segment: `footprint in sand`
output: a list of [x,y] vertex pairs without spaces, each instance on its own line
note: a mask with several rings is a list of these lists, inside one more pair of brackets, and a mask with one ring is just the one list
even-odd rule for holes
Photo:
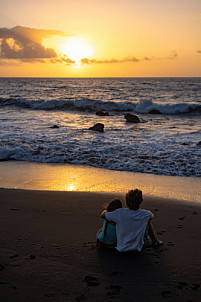
[[98,286],[100,283],[98,279],[99,278],[93,277],[95,276],[87,275],[89,276],[85,276],[84,280],[85,280],[86,283],[87,281],[87,286]]
[[121,286],[117,284],[118,285],[110,285],[110,290],[112,291],[107,292],[107,295],[111,297],[111,298],[115,296],[119,295],[119,293],[122,287]]
[[180,289],[182,289],[187,286],[187,283],[182,281],[183,282],[178,282],[177,288]]
[[90,250],[91,249],[95,249],[96,247],[96,243],[94,242],[84,242],[83,245],[83,247],[85,247],[89,249]]
[[180,220],[183,220],[187,217],[179,217],[181,218],[177,218]]
[[77,297],[76,296],[76,300],[77,302],[86,301],[86,298],[84,294],[81,295]]
[[174,244],[170,241],[166,244],[169,246],[174,246]]
[[5,266],[1,264],[0,265],[0,270],[1,272],[4,268],[5,270]]
[[17,255],[13,255],[8,258],[15,258],[19,256],[19,254],[15,254]]
[[34,255],[30,255],[30,259],[35,259],[37,257]]
[[113,271],[110,275],[112,276],[116,276],[120,274],[120,272],[118,271]]
[[167,232],[163,230],[156,233],[159,235],[164,235],[162,234]]
[[50,298],[54,297],[54,294],[48,294],[48,293],[43,296]]
[[192,288],[190,289],[197,290],[200,288],[200,284],[192,284],[191,287]]

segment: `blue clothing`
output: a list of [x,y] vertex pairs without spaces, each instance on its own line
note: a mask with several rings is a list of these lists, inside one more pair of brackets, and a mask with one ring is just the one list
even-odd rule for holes
[[116,236],[116,225],[112,225],[111,223],[107,222],[107,224],[106,235],[105,233],[106,221],[108,220],[104,219],[103,227],[101,231],[98,235],[98,240],[104,243],[109,244],[115,244],[117,239]]

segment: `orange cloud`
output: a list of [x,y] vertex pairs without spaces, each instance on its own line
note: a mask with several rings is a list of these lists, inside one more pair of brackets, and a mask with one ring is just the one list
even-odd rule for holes
[[10,29],[6,28],[0,28],[0,58],[7,59],[29,60],[30,61],[36,59],[56,58],[57,54],[54,49],[50,48],[46,48],[41,44],[44,38],[47,38],[56,35],[64,35],[64,33],[60,31],[52,30],[47,30],[37,29],[18,26]]
[[49,61],[52,63],[65,63],[67,65],[71,65],[76,63],[76,61],[72,60],[67,56],[65,55],[63,55],[57,58],[54,58]]
[[81,64],[103,64],[118,63],[135,62],[139,62],[139,59],[135,58],[137,57],[132,57],[128,56],[128,57],[118,60],[118,59],[113,58],[109,60],[105,60],[89,59],[87,58],[81,59]]
[[154,59],[152,58],[150,58],[146,56],[144,58],[145,61],[150,61]]

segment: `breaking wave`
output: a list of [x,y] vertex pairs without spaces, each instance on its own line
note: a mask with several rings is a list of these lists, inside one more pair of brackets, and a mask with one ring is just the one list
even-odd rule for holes
[[142,99],[139,101],[134,100],[132,101],[109,101],[95,100],[86,98],[78,99],[68,99],[58,100],[54,99],[48,100],[30,100],[18,98],[11,98],[7,99],[0,99],[0,107],[11,106],[34,110],[56,110],[69,111],[90,112],[94,112],[100,110],[107,111],[111,113],[120,112],[133,112],[141,114],[158,113],[158,114],[171,115],[181,114],[188,113],[201,113],[201,105],[197,104],[189,104],[185,103],[173,104],[168,104],[154,103],[152,100]]

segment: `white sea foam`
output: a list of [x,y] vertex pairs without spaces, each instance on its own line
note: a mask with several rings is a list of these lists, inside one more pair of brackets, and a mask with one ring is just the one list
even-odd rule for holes
[[[115,170],[169,175],[201,177],[201,148],[199,143],[201,139],[201,124],[200,120],[201,90],[199,93],[199,81],[195,79],[196,90],[191,92],[191,98],[188,99],[190,84],[193,80],[180,80],[176,85],[173,78],[168,84],[162,79],[153,80],[119,79],[87,79],[83,80],[77,79],[47,79],[39,80],[23,79],[24,88],[19,92],[17,84],[20,80],[11,78],[8,84],[4,78],[4,91],[0,90],[0,160],[18,160],[39,162],[68,163],[87,165]],[[136,113],[142,121],[138,124],[126,123],[123,115],[127,112]],[[105,124],[105,133],[99,133],[87,130],[97,122]],[[101,117],[94,114],[98,110],[108,111],[111,116]],[[159,111],[163,114],[148,114],[154,109]],[[54,125],[59,125],[58,129],[50,128]]]
[[168,115],[174,115],[184,113],[189,113],[195,111],[201,111],[201,105],[197,104],[189,104],[185,103],[175,104],[162,104],[151,101],[153,100],[141,99],[138,103],[135,99],[131,102],[125,101],[105,101],[89,99],[84,99],[70,100],[66,99],[62,100],[58,100],[54,99],[50,100],[35,100],[17,99],[11,98],[13,99],[1,99],[0,104],[1,107],[12,106],[19,107],[27,109],[42,110],[57,110],[70,111],[74,110],[82,112],[88,111],[93,112],[101,110],[106,111],[113,114],[120,112],[124,113],[127,112],[132,112],[143,114],[149,114],[154,110],[158,110],[161,114]]

